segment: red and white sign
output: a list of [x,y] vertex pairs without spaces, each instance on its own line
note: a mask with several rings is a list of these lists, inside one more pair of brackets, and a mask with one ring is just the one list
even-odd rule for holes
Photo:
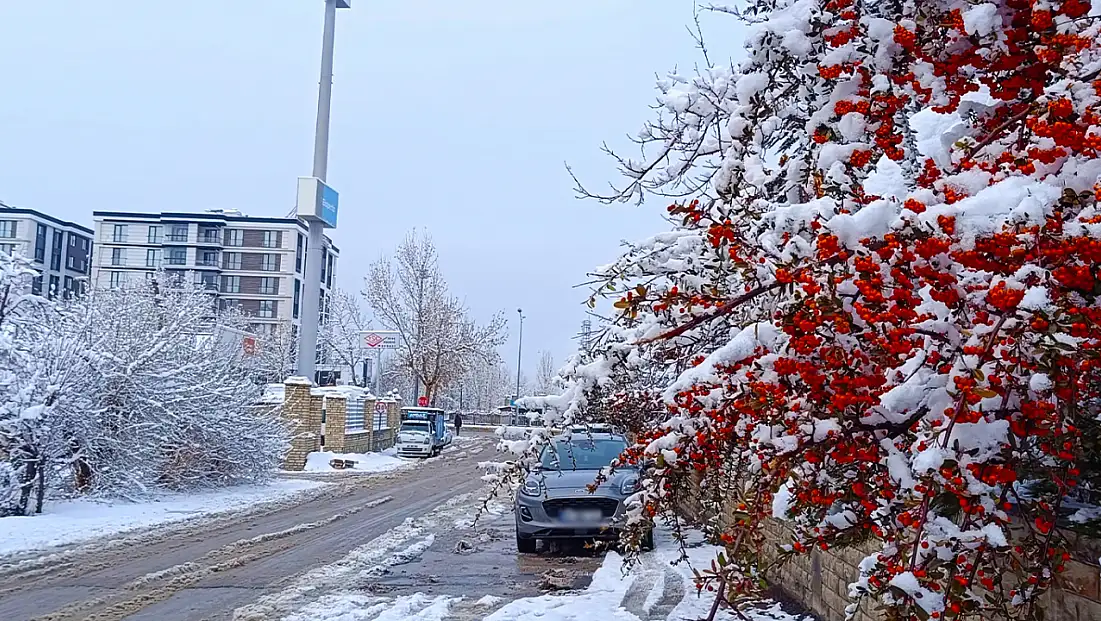
[[242,345],[243,351],[246,356],[252,356],[256,354],[258,350],[256,337],[248,336],[243,338]]
[[375,413],[383,414],[387,412],[388,408],[386,402],[376,402],[375,409]]
[[365,331],[361,333],[363,345],[372,350],[391,349],[398,349],[398,332],[394,331]]
[[426,396],[422,396],[418,398],[418,406],[423,407],[427,407],[429,404],[428,399]]

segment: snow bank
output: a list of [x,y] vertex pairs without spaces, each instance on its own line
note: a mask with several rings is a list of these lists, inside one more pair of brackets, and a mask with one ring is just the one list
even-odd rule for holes
[[216,491],[184,494],[166,493],[153,500],[134,503],[121,501],[109,502],[89,500],[47,501],[42,515],[22,517],[9,517],[0,519],[0,557],[15,553],[81,542],[100,537],[111,536],[138,529],[168,524],[192,518],[239,510],[261,503],[283,500],[326,484],[320,482],[289,479],[262,485],[237,486]]
[[[311,472],[343,472],[372,473],[385,472],[412,466],[414,462],[397,457],[392,448],[386,451],[369,453],[352,453],[312,452],[308,454],[304,471]],[[354,469],[346,470],[338,470],[331,467],[329,462],[334,459],[350,460],[355,462]]]
[[[610,551],[586,591],[562,595],[547,595],[516,600],[504,605],[483,621],[527,621],[534,618],[543,621],[589,621],[594,619],[636,621],[641,618],[653,618],[659,609],[666,619],[701,619],[706,617],[713,602],[713,593],[698,597],[692,578],[692,569],[686,563],[672,564],[679,557],[679,550],[668,533],[660,530],[656,533],[657,550],[643,555],[641,563],[625,576],[622,571],[622,556]],[[752,621],[799,621],[801,617],[787,614],[775,602],[763,601],[753,605],[743,605],[742,612]],[[703,545],[688,550],[690,565],[699,568],[708,567],[720,549]],[[716,617],[717,621],[733,621],[739,617],[727,611],[720,611]]]

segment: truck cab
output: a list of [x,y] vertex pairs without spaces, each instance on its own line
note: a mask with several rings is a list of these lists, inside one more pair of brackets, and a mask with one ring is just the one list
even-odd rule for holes
[[446,415],[443,409],[427,407],[404,407],[401,411],[401,423],[398,431],[396,447],[398,455],[404,457],[421,457],[425,458],[437,455],[450,443],[450,434],[446,427]]

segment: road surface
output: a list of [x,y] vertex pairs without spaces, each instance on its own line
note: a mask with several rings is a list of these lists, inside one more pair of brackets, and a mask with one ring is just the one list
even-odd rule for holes
[[404,524],[408,518],[418,518],[466,493],[468,505],[482,488],[477,462],[495,459],[491,438],[470,440],[417,467],[380,475],[345,475],[330,478],[338,482],[307,494],[300,503],[264,508],[198,521],[182,528],[153,530],[94,545],[55,550],[45,556],[24,558],[0,567],[0,619],[7,621],[168,621],[227,620],[237,618],[259,619],[280,617],[287,611],[265,608],[251,615],[241,615],[253,603],[295,589],[302,593],[302,574],[340,562],[350,552]]

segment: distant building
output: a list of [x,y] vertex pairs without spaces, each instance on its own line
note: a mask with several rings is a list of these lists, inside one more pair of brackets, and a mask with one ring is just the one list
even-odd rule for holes
[[32,209],[13,207],[0,202],[0,251],[10,253],[17,251],[32,261],[41,274],[33,279],[32,286],[34,293],[48,296],[67,295],[85,290],[91,266],[93,231],[85,226],[62,220]]
[[[295,218],[248,217],[236,211],[212,211],[197,213],[150,213],[94,211],[96,250],[92,258],[91,283],[96,287],[113,287],[134,278],[150,277],[158,268],[185,273],[217,296],[222,307],[236,306],[249,316],[258,332],[270,331],[281,322],[299,325],[307,240],[305,223]],[[334,286],[339,249],[326,237],[321,277],[322,305]]]

